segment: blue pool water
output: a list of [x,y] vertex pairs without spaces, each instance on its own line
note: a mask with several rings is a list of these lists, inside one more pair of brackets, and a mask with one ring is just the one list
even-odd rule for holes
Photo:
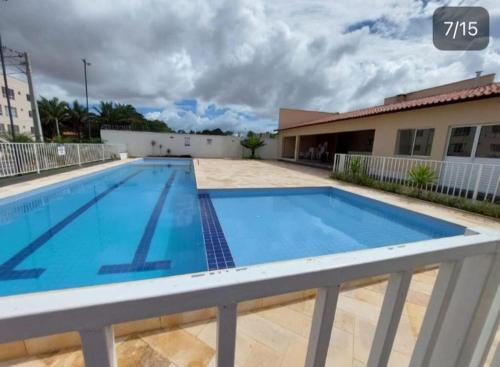
[[146,161],[119,168],[43,192],[0,205],[0,295],[5,295],[124,281],[196,272],[206,270],[206,264],[199,209],[193,170],[190,161],[168,164]]
[[331,188],[293,189],[197,190],[191,160],[144,160],[20,196],[0,201],[0,296],[160,277],[363,249],[463,234],[464,228],[453,224],[411,212]]
[[239,266],[343,252],[404,243],[463,234],[465,229],[460,226],[405,210],[343,191],[331,188],[300,189],[213,190],[210,194],[226,239],[230,246],[235,263]]

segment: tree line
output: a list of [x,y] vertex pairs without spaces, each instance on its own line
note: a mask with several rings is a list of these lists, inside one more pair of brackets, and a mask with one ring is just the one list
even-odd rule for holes
[[98,105],[87,111],[86,107],[76,100],[71,103],[60,100],[56,97],[49,99],[42,97],[38,102],[41,123],[44,137],[46,140],[59,141],[94,141],[100,139],[100,129],[105,126],[134,130],[152,131],[159,132],[174,132],[165,122],[158,120],[151,120],[147,119],[130,104],[124,104],[106,101],[101,101]]

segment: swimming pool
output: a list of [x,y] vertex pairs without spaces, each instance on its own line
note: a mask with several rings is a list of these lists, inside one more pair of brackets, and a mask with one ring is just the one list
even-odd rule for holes
[[357,250],[464,234],[464,227],[415,213],[332,188],[217,190],[197,190],[193,168],[191,160],[154,160],[146,159],[127,164],[95,174],[0,201],[0,296],[178,275]]

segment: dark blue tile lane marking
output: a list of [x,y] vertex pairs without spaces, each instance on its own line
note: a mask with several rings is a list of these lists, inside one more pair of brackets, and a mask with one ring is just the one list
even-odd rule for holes
[[205,193],[199,193],[199,198],[202,222],[203,232],[207,261],[208,270],[214,270],[236,267],[229,247],[226,240],[214,207],[209,194]]
[[104,265],[100,269],[98,274],[109,274],[129,272],[145,271],[166,269],[170,268],[170,260],[149,262],[146,261],[154,234],[170,188],[175,178],[177,172],[175,170],[170,176],[165,185],[159,197],[147,224],[140,242],[137,248],[133,259],[131,263],[125,264]]
[[129,175],[90,200],[53,226],[5,262],[0,265],[0,280],[8,280],[23,279],[38,278],[46,269],[40,268],[21,270],[15,270],[16,267],[53,237],[57,234],[91,207],[110,193],[143,171],[139,170]]

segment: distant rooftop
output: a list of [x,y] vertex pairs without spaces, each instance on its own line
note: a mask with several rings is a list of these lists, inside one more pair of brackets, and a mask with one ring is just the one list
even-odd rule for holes
[[495,83],[495,74],[490,74],[439,86],[385,98],[384,104],[343,113],[337,113],[315,119],[293,124],[293,126],[281,126],[281,119],[279,130],[283,130],[300,127],[320,124],[368,116],[421,108],[454,103],[497,96],[500,96],[500,83]]

